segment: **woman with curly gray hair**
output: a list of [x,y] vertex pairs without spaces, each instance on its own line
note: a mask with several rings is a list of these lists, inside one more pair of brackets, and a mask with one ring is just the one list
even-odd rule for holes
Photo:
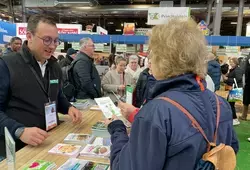
[[153,88],[150,91],[150,100],[143,106],[135,117],[129,138],[125,126],[121,120],[107,121],[109,131],[111,135],[112,144],[111,151],[111,167],[115,170],[194,170],[203,154],[207,152],[207,142],[199,131],[193,127],[189,118],[183,112],[171,102],[163,100],[164,96],[184,107],[196,120],[204,130],[209,140],[213,139],[217,118],[217,109],[220,109],[219,124],[217,144],[222,143],[232,146],[236,153],[238,150],[238,142],[232,126],[232,115],[230,107],[226,100],[216,95],[206,88],[206,83],[204,80],[206,73],[206,60],[207,52],[205,38],[193,20],[174,19],[163,25],[154,26],[149,42],[150,49],[152,50],[152,72],[157,81]]

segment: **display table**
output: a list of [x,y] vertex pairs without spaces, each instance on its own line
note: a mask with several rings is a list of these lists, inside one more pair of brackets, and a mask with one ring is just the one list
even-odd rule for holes
[[[44,143],[37,147],[27,146],[17,152],[16,153],[16,169],[20,169],[21,170],[30,163],[34,161],[39,159],[48,161],[55,162],[57,166],[57,168],[67,161],[67,159],[70,157],[58,155],[48,153],[49,150],[59,143],[63,143],[63,139],[70,133],[91,133],[91,127],[98,121],[102,120],[102,113],[99,111],[84,111],[83,114],[83,119],[81,123],[79,124],[73,124],[68,116],[60,116],[60,120],[61,120],[65,121],[62,123],[57,127],[49,132],[49,136],[45,141]],[[95,159],[87,157],[77,157],[79,158],[108,164],[110,160],[104,159]],[[0,170],[7,170],[6,161],[7,160],[5,160],[1,162],[0,166]]]

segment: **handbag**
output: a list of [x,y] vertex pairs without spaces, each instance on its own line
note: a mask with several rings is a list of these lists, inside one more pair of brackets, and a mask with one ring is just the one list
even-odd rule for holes
[[[232,89],[229,91],[228,102],[242,102],[243,100],[243,88],[239,88],[237,84],[236,80],[234,77],[234,81],[235,83],[233,85]],[[236,88],[234,88],[234,85],[236,85]]]

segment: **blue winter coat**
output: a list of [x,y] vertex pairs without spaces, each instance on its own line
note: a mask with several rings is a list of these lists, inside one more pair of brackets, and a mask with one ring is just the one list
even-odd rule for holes
[[219,90],[220,88],[221,71],[221,68],[219,63],[216,60],[212,60],[208,62],[208,74],[212,79],[215,85],[215,90]]
[[[215,128],[216,116],[216,102],[214,94],[210,90],[201,91],[199,86],[195,79],[195,75],[189,74],[165,80],[157,81],[152,91],[151,97],[155,99],[148,102],[139,112],[136,116],[131,129],[130,138],[128,136],[124,125],[119,119],[109,124],[108,129],[111,135],[112,146],[111,149],[111,165],[113,170],[193,170],[195,166],[207,149],[207,144],[200,132],[193,128],[189,119],[181,111],[171,104],[163,100],[157,99],[160,96],[166,96],[178,102],[189,111],[200,124],[211,142],[212,140]],[[237,138],[233,129],[231,108],[227,101],[219,96],[221,110],[221,114],[217,142],[217,144],[222,143],[232,146],[236,153],[239,147]],[[203,84],[206,88],[206,84],[203,80]]]

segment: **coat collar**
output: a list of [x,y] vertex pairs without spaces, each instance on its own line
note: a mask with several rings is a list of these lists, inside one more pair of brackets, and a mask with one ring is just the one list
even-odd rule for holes
[[82,56],[93,62],[94,62],[94,59],[89,56],[85,53],[81,51],[78,53],[82,55],[79,56]]
[[[192,74],[186,74],[178,76],[171,78],[157,81],[154,86],[150,91],[149,94],[149,98],[152,99],[161,94],[167,91],[172,91],[170,90],[179,91],[201,91],[200,85],[198,83],[196,79],[196,75]],[[205,80],[201,80],[201,82],[205,88],[207,86]]]

